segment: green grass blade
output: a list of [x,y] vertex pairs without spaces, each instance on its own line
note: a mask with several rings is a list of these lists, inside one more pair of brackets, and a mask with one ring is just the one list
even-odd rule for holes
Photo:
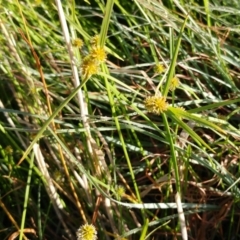
[[187,22],[188,18],[188,16],[186,16],[185,21],[183,23],[179,33],[178,39],[176,45],[176,47],[174,49],[174,54],[172,59],[171,60],[169,71],[167,77],[166,84],[164,85],[163,92],[163,96],[167,97],[169,90],[172,78],[174,77],[174,74],[177,61],[178,53],[180,48],[182,37],[183,32]]

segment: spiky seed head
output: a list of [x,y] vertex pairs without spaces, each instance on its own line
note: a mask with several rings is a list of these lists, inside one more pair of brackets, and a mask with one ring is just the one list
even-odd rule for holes
[[106,53],[104,49],[105,48],[97,47],[93,47],[90,52],[90,55],[93,59],[99,63],[101,63],[105,62],[106,58]]
[[91,224],[85,224],[81,226],[78,230],[76,234],[77,236],[77,240],[96,240],[97,238],[97,232],[95,227]]
[[73,46],[78,48],[81,49],[82,48],[84,44],[82,40],[78,38],[77,38],[73,40],[72,43]]
[[163,73],[166,69],[165,69],[164,65],[163,65],[159,63],[155,65],[154,70],[155,74],[159,74]]
[[168,107],[168,103],[166,102],[166,98],[161,96],[150,96],[146,98],[144,102],[145,104],[145,108],[146,108],[148,112],[153,113],[159,115],[163,112],[167,110]]
[[180,81],[179,80],[176,76],[172,78],[170,85],[170,90],[173,91],[180,85]]
[[99,70],[99,66],[97,62],[92,58],[90,57],[92,56],[86,56],[83,60],[83,61],[81,65],[81,72],[83,76],[84,79],[89,79],[92,75],[97,74],[98,70]]

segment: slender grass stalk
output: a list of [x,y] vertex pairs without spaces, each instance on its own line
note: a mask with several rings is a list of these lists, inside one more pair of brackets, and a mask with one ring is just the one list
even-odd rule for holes
[[45,229],[44,227],[46,226],[42,226],[41,217],[42,219],[41,208],[41,183],[39,183],[38,188],[38,192],[37,207],[38,220],[37,218],[38,234],[40,240],[44,239],[43,238],[43,234]]
[[24,227],[26,223],[26,219],[27,209],[29,198],[31,182],[34,162],[34,155],[32,152],[30,164],[28,172],[28,176],[26,188],[25,193],[24,203],[23,208],[21,224],[20,231],[19,239],[22,240],[23,236],[23,233]]
[[99,41],[100,47],[104,47],[106,40],[107,35],[110,21],[110,18],[111,16],[114,3],[114,0],[107,0],[107,2],[104,12],[104,16],[103,21],[101,26],[100,37],[99,35],[100,39],[100,43]]
[[170,126],[169,126],[167,118],[165,114],[163,113],[162,115],[166,133],[167,133],[166,137],[170,147],[171,159],[174,171],[174,176],[176,183],[176,190],[180,195],[181,197],[181,186],[179,174],[177,158],[176,157],[176,152],[174,144],[174,141],[172,135],[170,131]]
[[181,235],[183,240],[187,240],[188,239],[187,228],[185,218],[184,212],[182,206],[181,197],[179,193],[177,192],[175,196],[175,200],[177,204],[178,214],[180,224],[181,228],[181,234],[183,235]]
[[209,1],[207,0],[202,1],[204,2],[205,11],[207,20],[207,25],[210,29],[211,25],[212,27],[210,14],[209,11]]
[[145,219],[141,234],[140,239],[141,240],[145,240],[147,233],[148,228],[149,220],[147,217],[146,220]]
[[181,43],[182,35],[188,19],[188,16],[186,16],[185,20],[181,27],[178,38],[176,46],[174,49],[174,54],[172,60],[171,58],[171,62],[169,70],[166,81],[165,85],[163,89],[163,96],[167,97],[168,93],[170,87],[171,81],[174,75],[177,59],[177,58]]

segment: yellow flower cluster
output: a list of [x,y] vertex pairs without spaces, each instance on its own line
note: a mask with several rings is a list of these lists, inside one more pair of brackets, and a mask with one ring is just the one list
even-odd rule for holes
[[83,78],[84,79],[89,79],[92,75],[97,74],[99,67],[99,66],[94,59],[89,56],[88,56],[84,58],[82,62],[81,67]]
[[115,189],[117,198],[120,199],[124,196],[126,190],[125,190],[124,186],[119,185],[115,187],[117,188]]
[[157,74],[161,74],[162,73],[166,70],[164,66],[162,64],[158,63],[159,64],[156,64],[154,68],[154,72]]
[[5,152],[10,155],[14,154],[13,153],[13,148],[9,145],[5,148]]
[[168,102],[167,104],[166,99],[165,97],[157,96],[150,96],[146,98],[144,104],[145,102],[145,108],[146,108],[148,112],[160,115],[162,112],[166,111],[168,107]]
[[103,63],[106,59],[106,53],[104,49],[100,47],[96,47],[92,48],[92,49],[90,53],[90,56],[96,61],[100,63]]
[[90,39],[90,43],[91,45],[96,47],[97,46],[99,45],[99,35],[96,35]]
[[179,86],[180,82],[178,78],[177,77],[173,77],[170,84],[170,90],[173,91]]
[[77,236],[77,240],[96,240],[97,238],[97,232],[95,227],[91,224],[85,224],[81,226],[78,230],[76,234]]
[[92,75],[97,74],[97,73],[99,69],[99,65],[104,62],[106,61],[106,57],[107,57],[106,53],[103,47],[100,47],[98,41],[99,43],[99,36],[94,36],[90,41],[91,45],[91,49],[89,54],[83,58],[83,60],[81,66],[81,72],[83,76],[83,79],[88,80]]
[[82,40],[78,38],[74,39],[72,42],[73,46],[78,48],[81,49],[82,48],[84,44]]

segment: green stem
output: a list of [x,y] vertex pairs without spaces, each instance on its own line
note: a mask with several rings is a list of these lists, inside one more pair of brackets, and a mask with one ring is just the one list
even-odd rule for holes
[[167,139],[169,142],[170,147],[171,159],[173,164],[174,172],[176,183],[176,188],[178,193],[181,194],[180,180],[177,161],[175,150],[173,139],[171,135],[170,129],[166,115],[163,113],[162,115],[165,128],[167,134],[166,135]]

